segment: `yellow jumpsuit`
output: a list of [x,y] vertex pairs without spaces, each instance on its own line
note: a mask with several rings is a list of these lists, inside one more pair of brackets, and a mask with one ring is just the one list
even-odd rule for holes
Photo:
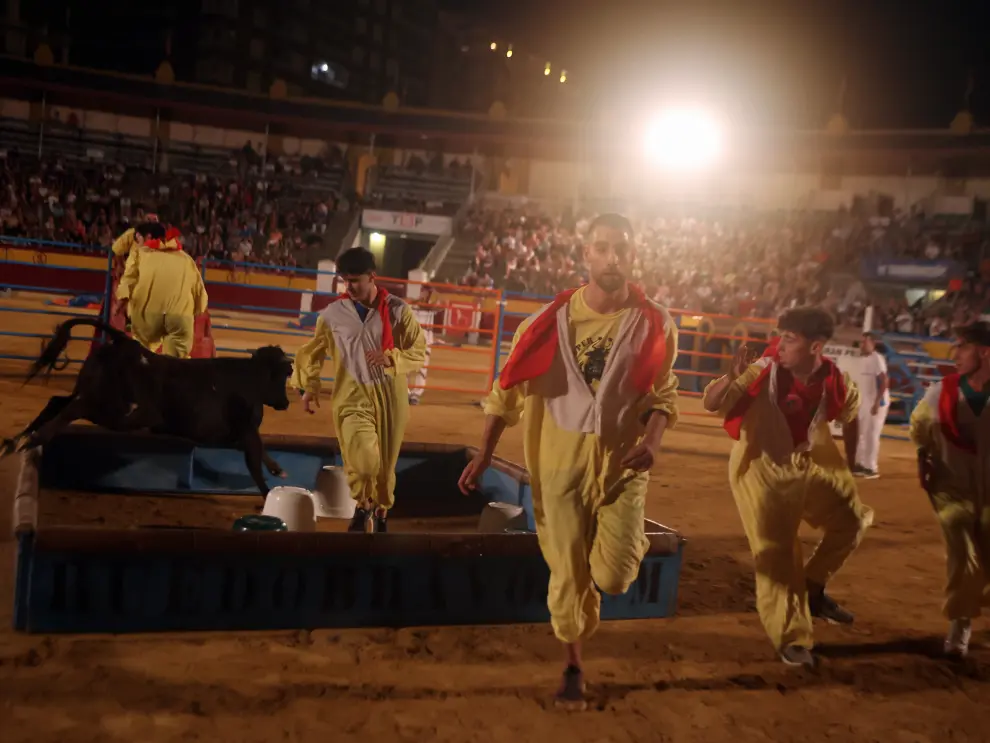
[[117,299],[128,299],[132,333],[144,347],[155,351],[161,344],[163,354],[181,358],[188,357],[194,341],[194,318],[207,310],[208,298],[200,272],[193,259],[181,250],[152,249],[141,245],[135,245],[130,248],[125,269],[117,290]]
[[[766,384],[744,415],[740,439],[733,444],[729,464],[730,485],[755,562],[757,609],[767,634],[777,651],[789,646],[813,648],[813,631],[807,593],[807,581],[824,586],[855,550],[873,520],[873,511],[859,500],[855,481],[824,420],[815,425],[809,436],[810,451],[797,452],[784,414],[771,402]],[[763,368],[755,363],[730,385],[719,412],[723,417],[729,413]],[[845,373],[846,399],[837,419],[841,424],[857,420],[860,401],[858,389]],[[825,533],[810,558],[805,563],[798,532],[802,520]]]
[[111,249],[114,255],[120,258],[126,258],[133,247],[138,244],[135,239],[135,228],[129,228],[113,242]]
[[362,353],[381,349],[381,322],[376,310],[370,310],[364,321],[360,321],[352,299],[344,299],[330,305],[317,319],[314,337],[297,351],[291,386],[314,395],[319,395],[321,369],[328,354],[334,359],[334,380],[331,406],[333,423],[341,447],[344,469],[352,496],[360,504],[370,503],[377,507],[390,508],[394,505],[395,469],[409,413],[407,377],[421,366],[425,358],[425,336],[409,307],[395,296],[389,296],[395,348],[384,352],[393,362],[393,366],[383,369],[369,369]]
[[[531,479],[536,527],[542,554],[550,570],[548,605],[555,637],[567,644],[589,639],[600,622],[600,591],[615,595],[624,593],[636,578],[649,544],[645,534],[645,502],[649,473],[624,469],[618,464],[645,432],[643,421],[648,411],[660,411],[668,416],[668,428],[677,422],[677,378],[672,372],[677,350],[677,327],[665,312],[666,356],[649,394],[631,392],[629,402],[636,412],[624,425],[600,434],[562,429],[546,406],[553,393],[539,378],[503,390],[497,380],[484,404],[485,413],[502,418],[511,427],[525,417],[524,456]],[[601,381],[587,371],[591,364],[607,370],[614,357],[613,345],[630,309],[609,315],[597,314],[586,305],[581,288],[571,298],[567,307],[568,348],[596,397]],[[524,321],[515,334],[512,349],[535,316]]]
[[943,611],[949,620],[976,618],[981,614],[981,607],[990,606],[990,496],[990,405],[977,417],[960,393],[957,410],[959,430],[967,439],[976,443],[977,454],[969,453],[947,440],[941,432],[938,417],[939,383],[929,388],[929,392],[913,411],[910,422],[910,436],[915,445],[931,453],[935,463],[931,500],[943,532],[947,554],[947,578]]

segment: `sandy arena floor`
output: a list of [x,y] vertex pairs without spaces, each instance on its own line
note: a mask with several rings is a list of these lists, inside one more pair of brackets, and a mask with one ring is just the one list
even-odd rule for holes
[[[978,625],[971,660],[955,666],[936,657],[945,627],[939,613],[944,566],[943,545],[927,500],[915,482],[912,449],[903,442],[884,442],[881,480],[862,483],[862,498],[876,509],[876,526],[833,584],[832,593],[858,615],[853,628],[818,627],[822,667],[813,673],[788,669],[774,658],[754,612],[751,560],[725,478],[729,442],[715,420],[691,416],[667,437],[665,451],[652,474],[647,516],[678,529],[689,538],[677,617],[668,621],[607,622],[585,650],[593,706],[584,714],[558,713],[549,702],[561,668],[560,650],[547,625],[138,636],[36,636],[11,633],[12,544],[0,543],[0,738],[4,743],[54,741],[453,741],[596,741],[704,741],[710,743],[765,741],[880,741],[890,743],[990,740],[990,649],[987,623]],[[152,499],[102,496],[82,505],[77,497],[52,495],[42,508],[47,517],[73,508],[72,521],[196,522],[213,504],[189,499],[163,504]],[[480,436],[482,416],[468,401],[476,396],[429,392],[411,415],[409,440],[475,443]],[[72,384],[66,376],[25,388],[14,376],[24,365],[0,367],[0,436],[17,432],[38,413],[49,395]],[[328,407],[312,418],[295,405],[286,413],[267,412],[267,432],[331,434]],[[57,318],[0,313],[2,328],[49,333]],[[264,342],[258,334],[217,329],[218,345],[249,348]],[[522,440],[517,429],[506,434],[498,453],[517,462],[522,460]],[[431,378],[466,387],[483,384],[483,378],[440,371]],[[36,354],[40,341],[0,337],[0,347]],[[0,460],[0,487],[13,488],[17,460]],[[463,363],[468,354],[439,353],[446,363]],[[287,338],[282,345],[291,350],[302,338]],[[698,402],[687,400],[683,409],[698,412]]]

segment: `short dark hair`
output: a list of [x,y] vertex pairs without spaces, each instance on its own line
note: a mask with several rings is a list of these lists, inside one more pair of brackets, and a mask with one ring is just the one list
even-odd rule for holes
[[376,271],[376,266],[374,257],[372,253],[366,249],[361,247],[354,247],[341,254],[337,262],[337,273],[341,275],[349,275],[354,276]]
[[788,310],[781,314],[778,320],[777,326],[779,330],[795,333],[813,341],[819,340],[826,341],[832,338],[834,331],[835,323],[831,314],[822,308],[814,307],[796,307]]
[[954,335],[963,342],[983,346],[990,346],[990,323],[983,321],[976,321],[974,322],[957,326],[953,328]]
[[162,240],[165,238],[166,230],[165,226],[157,222],[146,222],[135,226],[135,232],[141,235],[146,239],[157,239]]
[[609,228],[620,230],[628,233],[631,240],[634,234],[632,223],[627,217],[617,213],[603,213],[594,218],[588,227],[587,234],[590,238],[591,233],[599,226]]

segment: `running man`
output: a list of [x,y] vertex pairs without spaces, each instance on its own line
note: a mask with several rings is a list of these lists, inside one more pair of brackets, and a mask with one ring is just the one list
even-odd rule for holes
[[[760,361],[750,364],[745,344],[737,351],[729,373],[709,384],[704,393],[703,407],[724,417],[726,430],[735,441],[728,461],[730,485],[755,562],[757,608],[765,630],[782,660],[790,666],[814,667],[812,617],[847,625],[855,618],[825,593],[825,586],[860,543],[873,518],[872,510],[861,503],[849,465],[855,461],[858,432],[859,391],[848,376],[822,353],[835,328],[830,314],[818,308],[802,307],[786,311],[778,320],[779,337]],[[807,563],[803,558],[797,531],[802,520],[825,533]],[[842,425],[845,460],[839,451],[827,423],[837,421]]]
[[649,544],[645,535],[644,512],[649,472],[657,458],[664,433],[677,419],[677,379],[672,371],[677,349],[677,330],[668,313],[628,281],[635,259],[632,224],[623,216],[608,213],[593,220],[583,255],[590,274],[590,284],[559,294],[554,301],[524,321],[515,334],[509,358],[484,405],[486,418],[481,450],[463,471],[459,484],[463,493],[476,488],[492,457],[503,430],[525,418],[525,462],[531,478],[536,529],[542,553],[550,569],[548,603],[554,633],[566,648],[566,664],[556,702],[567,708],[585,707],[582,647],[600,625],[600,591],[613,595],[624,594],[637,576]]
[[981,608],[990,606],[990,467],[990,415],[987,411],[990,394],[990,324],[983,321],[956,328],[953,353],[957,371],[931,385],[911,416],[910,435],[918,450],[919,478],[930,499],[943,532],[947,554],[947,576],[943,611],[950,624],[943,648],[948,656],[965,657],[968,653],[972,630],[972,619],[981,615]]

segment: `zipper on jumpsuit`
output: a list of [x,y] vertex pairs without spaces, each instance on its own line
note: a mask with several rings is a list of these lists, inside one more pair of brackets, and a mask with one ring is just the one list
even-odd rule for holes
[[[374,345],[369,326],[373,313],[377,314],[376,310],[369,308],[363,320],[357,310],[357,302],[352,299],[355,313],[361,323],[361,335],[363,339],[367,339],[372,346]],[[382,368],[368,365],[368,370],[377,383],[385,380],[386,376]],[[377,349],[380,350],[380,343]],[[388,307],[385,312],[389,312]]]

